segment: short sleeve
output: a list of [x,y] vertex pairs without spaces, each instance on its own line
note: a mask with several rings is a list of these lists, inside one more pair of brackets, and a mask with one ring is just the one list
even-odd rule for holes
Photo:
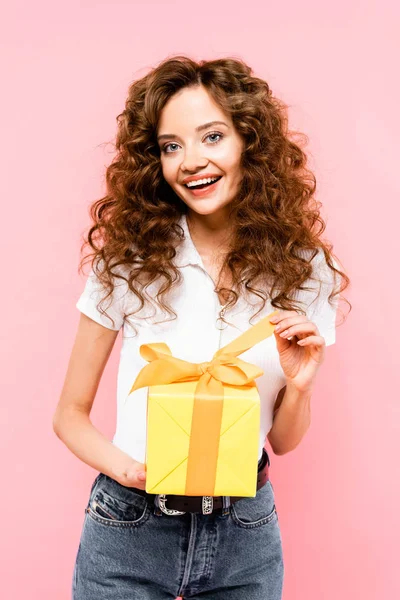
[[[317,325],[320,335],[324,337],[326,346],[334,344],[336,340],[336,318],[339,299],[339,294],[335,295],[329,302],[328,297],[333,290],[339,290],[340,276],[331,269],[327,264],[322,249],[318,254],[313,261],[313,275],[317,280],[311,282],[315,288],[312,294],[311,302],[307,310],[307,318]],[[340,268],[337,262],[332,257],[332,262],[337,269]]]
[[109,297],[105,298],[108,293],[106,289],[101,283],[92,267],[87,278],[84,289],[75,306],[83,313],[101,325],[112,330],[119,331],[123,325],[125,313],[124,308],[124,302],[127,286],[126,282],[118,277],[114,279],[114,291]]

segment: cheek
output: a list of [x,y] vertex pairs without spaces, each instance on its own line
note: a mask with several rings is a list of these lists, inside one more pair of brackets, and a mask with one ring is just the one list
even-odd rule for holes
[[241,156],[236,149],[232,149],[232,151],[228,153],[225,151],[218,156],[214,157],[219,167],[223,170],[233,178],[235,179],[240,176],[241,166]]
[[231,162],[229,166],[229,171],[233,180],[237,181],[241,179],[241,174],[242,176],[241,170],[240,161],[234,161],[236,162]]
[[174,183],[174,171],[171,167],[171,165],[166,162],[161,162],[161,164],[162,174],[165,180],[171,185]]

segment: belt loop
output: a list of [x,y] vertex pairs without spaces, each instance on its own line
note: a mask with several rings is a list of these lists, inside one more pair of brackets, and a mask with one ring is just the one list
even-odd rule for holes
[[222,516],[227,516],[229,513],[230,500],[230,496],[223,496],[222,499]]

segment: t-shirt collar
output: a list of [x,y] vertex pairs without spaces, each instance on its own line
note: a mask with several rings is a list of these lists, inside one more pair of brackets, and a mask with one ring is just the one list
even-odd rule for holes
[[190,234],[185,213],[183,214],[178,222],[184,232],[184,239],[176,249],[176,255],[173,261],[177,267],[184,267],[190,265],[198,265],[204,269],[204,265],[200,255],[197,250],[194,244]]

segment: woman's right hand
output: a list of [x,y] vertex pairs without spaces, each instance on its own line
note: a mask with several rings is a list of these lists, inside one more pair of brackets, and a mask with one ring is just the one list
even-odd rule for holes
[[146,477],[146,468],[144,464],[137,461],[127,455],[121,460],[112,466],[112,472],[110,476],[123,486],[130,487],[134,487],[145,491]]

